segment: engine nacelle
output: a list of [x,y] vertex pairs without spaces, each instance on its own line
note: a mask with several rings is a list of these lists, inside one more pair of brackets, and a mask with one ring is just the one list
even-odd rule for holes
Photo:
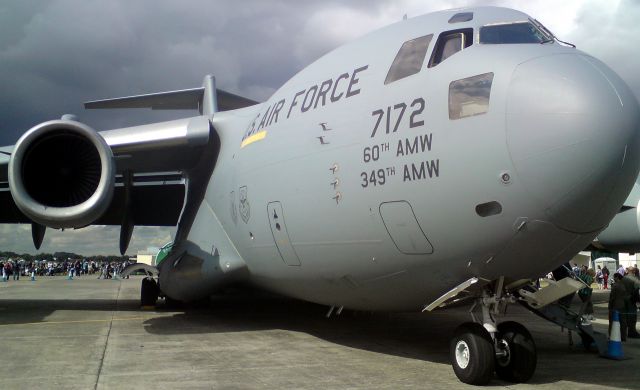
[[624,252],[635,253],[640,252],[640,202],[635,206],[621,212],[614,217],[607,228],[598,235],[597,245],[608,251],[619,252]]
[[8,177],[11,194],[16,205],[25,215],[38,224],[55,228],[74,228],[89,225],[101,216],[109,206],[113,195],[115,180],[115,168],[112,151],[101,135],[86,125],[78,122],[66,120],[54,120],[39,124],[28,131],[19,139],[14,148],[8,168]]

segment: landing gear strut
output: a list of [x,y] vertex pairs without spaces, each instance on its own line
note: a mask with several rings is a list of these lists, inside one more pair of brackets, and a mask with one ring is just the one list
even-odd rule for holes
[[[528,381],[535,371],[537,360],[536,348],[532,337],[528,330],[521,324],[510,321],[498,324],[496,318],[504,314],[507,304],[517,301],[512,295],[502,295],[502,280],[500,280],[495,292],[485,291],[483,297],[477,299],[470,311],[474,322],[465,323],[458,327],[450,344],[450,359],[455,374],[464,383],[476,385],[483,385],[488,383],[495,372],[498,377],[506,381],[518,383]],[[473,312],[478,305],[482,310],[482,321],[478,320]]]
[[151,277],[146,277],[142,280],[141,287],[141,306],[155,306],[157,300],[159,295],[159,290],[157,282]]

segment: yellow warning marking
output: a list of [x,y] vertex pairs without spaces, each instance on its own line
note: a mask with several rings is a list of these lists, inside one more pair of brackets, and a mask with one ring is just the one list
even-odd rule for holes
[[267,130],[263,130],[250,136],[243,140],[241,144],[241,148],[243,148],[248,145],[255,142],[259,141],[265,138],[267,134]]
[[0,324],[0,327],[12,326],[21,325],[31,325],[54,324],[60,324],[83,323],[101,322],[120,321],[143,320],[145,319],[142,317],[133,317],[129,318],[115,318],[111,319],[89,320],[81,320],[59,321],[46,321],[42,322],[20,323],[4,324]]

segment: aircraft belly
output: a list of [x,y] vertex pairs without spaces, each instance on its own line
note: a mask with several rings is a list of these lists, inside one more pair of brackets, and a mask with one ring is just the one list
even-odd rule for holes
[[[487,280],[493,280],[506,274],[510,279],[531,278],[541,277],[550,270],[567,261],[590,242],[595,234],[585,235],[572,234],[558,229],[548,222],[532,221],[509,240],[502,241],[502,248],[488,248],[484,253],[465,251],[452,251],[445,256],[423,256],[418,259],[423,265],[414,264],[406,267],[388,267],[387,273],[367,278],[357,273],[345,273],[346,267],[332,269],[320,267],[317,271],[325,270],[320,276],[314,271],[286,278],[251,273],[251,282],[264,288],[293,297],[327,305],[359,310],[408,311],[420,310],[427,304],[462,281],[474,276]],[[338,243],[327,243],[327,248],[322,248],[317,244],[299,252],[301,256],[320,251],[329,258],[338,258],[344,252]],[[395,255],[391,260],[400,262],[403,255]]]

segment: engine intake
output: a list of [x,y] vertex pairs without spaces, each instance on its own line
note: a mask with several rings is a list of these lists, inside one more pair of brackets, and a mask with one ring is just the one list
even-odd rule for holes
[[115,178],[115,170],[112,151],[101,136],[96,131],[81,123],[67,120],[54,120],[37,125],[25,133],[16,144],[9,165],[8,171],[11,194],[18,208],[33,221],[43,225],[55,228],[66,228],[86,226],[100,217],[106,210],[112,200]]

